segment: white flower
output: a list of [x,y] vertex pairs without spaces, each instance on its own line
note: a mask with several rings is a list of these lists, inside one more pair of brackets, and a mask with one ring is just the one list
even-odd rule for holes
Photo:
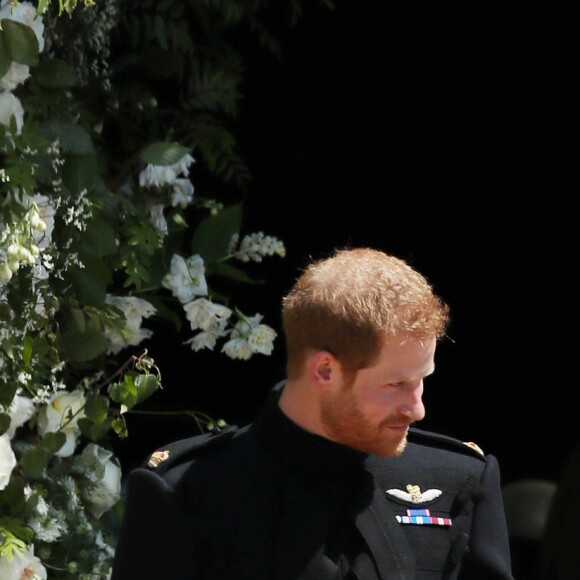
[[222,351],[231,358],[236,358],[246,360],[250,358],[254,353],[266,354],[267,355],[271,354],[273,347],[273,342],[276,336],[276,332],[268,326],[260,324],[263,317],[260,313],[252,317],[241,317],[231,332],[231,339],[223,346]]
[[199,298],[184,305],[183,307],[186,313],[186,318],[189,320],[192,330],[200,329],[205,331],[218,328],[222,321],[226,321],[232,314],[232,310],[222,305],[213,303],[205,298]]
[[177,176],[182,175],[186,177],[189,175],[189,168],[191,164],[195,162],[195,160],[190,154],[186,154],[174,165],[170,166]]
[[38,414],[38,432],[43,438],[47,433],[60,431],[64,433],[66,437],[66,442],[55,454],[60,457],[68,457],[73,454],[76,446],[76,441],[79,434],[79,429],[77,424],[79,419],[85,416],[83,409],[85,402],[85,398],[82,390],[76,390],[72,392],[62,392],[54,393],[50,398],[47,404],[41,408]]
[[34,545],[25,550],[21,556],[17,554],[10,562],[7,557],[0,557],[0,578],[3,580],[47,580],[47,572],[40,559],[34,556]]
[[141,328],[143,319],[152,316],[156,311],[155,307],[147,301],[137,297],[127,296],[123,297],[108,295],[105,302],[118,308],[122,311],[125,318],[125,326],[122,333],[113,328],[107,327],[104,334],[111,344],[108,350],[109,353],[116,354],[125,347],[130,346],[135,346],[153,334],[151,330]]
[[89,511],[97,518],[112,507],[120,498],[121,486],[121,468],[111,452],[90,442],[83,451],[82,458],[90,463],[94,463],[96,461],[102,465],[103,469],[103,475],[98,481],[94,482],[81,492],[82,497],[88,504]]
[[163,236],[167,235],[168,231],[168,225],[163,212],[164,208],[163,204],[156,204],[151,207],[150,212],[150,216],[151,222],[154,228]]
[[10,92],[0,92],[0,123],[9,126],[11,117],[15,115],[16,121],[16,128],[17,126],[16,134],[20,135],[22,129],[24,113],[24,110],[19,99]]
[[179,206],[183,208],[187,207],[193,200],[194,187],[193,186],[189,179],[181,178],[174,181],[173,186],[173,191],[171,195],[171,205],[174,207]]
[[162,283],[163,287],[170,289],[175,297],[183,304],[191,301],[194,297],[207,295],[207,284],[205,278],[204,262],[201,256],[197,255],[192,256],[186,260],[181,256],[174,254],[171,261],[170,272],[163,278]]
[[[139,183],[141,187],[162,187],[165,185],[170,185],[175,184],[178,176],[182,175],[186,177],[189,175],[189,167],[195,160],[191,155],[187,154],[176,163],[169,166],[165,166],[149,164],[140,172],[139,179]],[[193,186],[191,192],[193,195]]]
[[[0,436],[0,491],[5,489],[10,481],[12,472],[17,463],[16,458],[12,449],[9,435],[6,433]],[[0,579],[5,577],[0,573]]]
[[139,179],[139,183],[141,187],[161,187],[167,184],[172,184],[176,178],[174,171],[168,166],[161,166],[149,164],[140,172]]
[[7,433],[11,439],[13,438],[17,428],[22,425],[31,418],[34,413],[35,409],[34,405],[31,399],[20,395],[16,395],[13,400],[8,410],[11,421]]
[[213,332],[203,331],[183,342],[186,345],[190,344],[193,351],[199,351],[205,349],[213,350],[217,342],[218,334]]
[[261,354],[270,355],[273,349],[273,342],[277,335],[277,334],[273,329],[266,325],[261,324],[251,329],[247,339],[252,352]]
[[226,355],[233,359],[237,359],[246,360],[250,359],[253,353],[247,341],[243,338],[238,338],[230,340],[223,345],[222,350]]

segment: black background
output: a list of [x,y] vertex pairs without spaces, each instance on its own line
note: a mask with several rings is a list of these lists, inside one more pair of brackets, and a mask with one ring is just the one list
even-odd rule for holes
[[[426,389],[427,419],[420,425],[474,442],[500,459],[504,481],[527,477],[556,479],[576,442],[577,285],[576,216],[578,137],[578,9],[572,3],[517,6],[498,2],[422,3],[338,2],[333,12],[309,3],[298,26],[283,36],[284,62],[249,47],[248,72],[238,130],[239,144],[254,176],[247,198],[245,228],[281,238],[288,256],[267,258],[256,268],[266,283],[237,293],[247,314],[263,313],[265,322],[280,332],[279,302],[310,257],[322,257],[338,246],[370,245],[401,256],[423,273],[452,309],[451,337],[440,344],[436,356],[437,370]],[[193,353],[161,328],[150,348],[163,372],[164,389],[151,401],[168,409],[195,408],[238,424],[251,421],[271,386],[285,374],[282,336],[270,358],[258,355],[249,361],[231,361],[216,353]],[[134,416],[129,421],[133,437],[119,445],[123,461],[128,461],[171,439],[196,432],[191,418]]]

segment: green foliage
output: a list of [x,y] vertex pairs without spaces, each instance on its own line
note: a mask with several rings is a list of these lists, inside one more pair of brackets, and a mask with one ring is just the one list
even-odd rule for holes
[[[252,176],[234,137],[246,73],[243,47],[250,41],[280,56],[280,21],[292,26],[301,12],[299,0],[271,4],[265,0],[138,0],[116,1],[39,0],[36,5],[37,21],[24,9],[0,21],[0,97],[11,116],[0,115],[0,438],[0,564],[10,563],[16,554],[26,557],[49,570],[51,580],[107,577],[111,567],[114,515],[119,509],[120,466],[112,451],[116,437],[128,437],[128,414],[187,415],[199,431],[221,429],[226,423],[192,409],[165,411],[150,405],[163,386],[160,370],[142,343],[152,336],[146,319],[154,317],[195,333],[187,342],[193,350],[212,349],[223,339],[222,355],[245,360],[256,354],[269,354],[276,333],[261,322],[262,315],[246,316],[239,307],[229,308],[237,285],[262,282],[247,274],[241,263],[284,254],[283,243],[260,233],[243,235],[243,202]],[[252,332],[263,340],[249,340]]]

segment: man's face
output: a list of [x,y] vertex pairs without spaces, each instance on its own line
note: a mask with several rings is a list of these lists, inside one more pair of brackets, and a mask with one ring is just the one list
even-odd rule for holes
[[384,456],[400,455],[405,448],[409,424],[424,418],[425,410],[422,401],[423,379],[433,373],[436,340],[418,341],[414,340],[402,344],[393,339],[384,345],[377,360],[373,366],[357,371],[353,377],[347,377],[342,372],[331,388],[323,393],[321,405],[321,420],[325,434],[329,439],[364,452]]

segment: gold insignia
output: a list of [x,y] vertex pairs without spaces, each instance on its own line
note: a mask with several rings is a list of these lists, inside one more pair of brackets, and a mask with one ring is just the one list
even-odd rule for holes
[[473,449],[482,455],[484,455],[484,453],[483,451],[476,443],[472,442],[463,442],[465,445]]
[[152,468],[156,468],[162,462],[169,458],[169,450],[164,450],[162,451],[157,451],[152,454],[149,459],[147,465]]

